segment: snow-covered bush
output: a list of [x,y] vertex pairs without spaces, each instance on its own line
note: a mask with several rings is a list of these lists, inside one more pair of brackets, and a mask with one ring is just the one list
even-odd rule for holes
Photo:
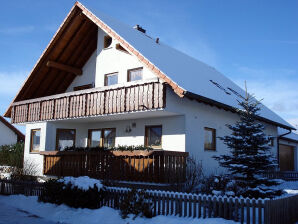
[[152,211],[153,207],[152,208],[153,204],[148,194],[143,190],[131,189],[128,193],[124,198],[124,199],[120,201],[120,211],[122,218],[127,218],[129,214],[133,214],[134,215],[133,219],[134,219],[138,216],[142,217],[151,218],[153,217]]
[[39,197],[39,201],[44,202],[54,203],[59,205],[61,204],[65,204],[71,207],[78,208],[83,208],[96,209],[101,207],[101,203],[104,199],[106,194],[103,185],[98,180],[92,179],[88,177],[80,177],[76,178],[72,177],[66,177],[61,179],[56,180],[52,179],[49,180],[44,183],[44,190],[43,194]]
[[233,196],[238,191],[237,186],[234,181],[233,181],[229,175],[222,174],[220,175],[211,175],[202,179],[199,186],[198,191],[200,193],[204,194],[223,195]]

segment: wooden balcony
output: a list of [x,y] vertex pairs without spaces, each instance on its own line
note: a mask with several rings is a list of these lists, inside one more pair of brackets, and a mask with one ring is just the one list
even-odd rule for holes
[[164,151],[110,151],[87,152],[61,151],[46,151],[39,153],[44,155],[44,175],[63,176],[88,176],[93,178],[115,180],[149,182],[160,183],[179,183],[185,181],[186,173],[186,159],[188,156],[188,152]]
[[12,105],[11,123],[21,123],[52,120],[64,119],[112,114],[159,109],[165,108],[165,101],[166,97],[165,84],[157,82],[147,82],[149,83],[144,83],[114,88],[97,88],[73,92],[61,94],[29,100],[17,102]]

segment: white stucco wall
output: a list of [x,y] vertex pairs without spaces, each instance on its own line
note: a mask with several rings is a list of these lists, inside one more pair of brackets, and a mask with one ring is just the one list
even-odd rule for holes
[[[119,145],[144,145],[145,127],[147,125],[162,125],[162,147],[164,150],[181,151],[185,151],[184,116],[169,116],[171,117],[153,118],[140,119],[128,120],[108,121],[102,122],[77,123],[67,122],[48,122],[47,129],[46,150],[55,150],[56,133],[56,129],[59,128],[76,129],[76,146],[81,147],[87,147],[88,129],[116,128],[116,137],[115,142],[116,146]],[[125,131],[128,126],[132,127],[132,123],[136,123],[136,127],[131,129],[131,133],[126,133]]]
[[84,70],[83,71],[82,75],[76,76],[76,77],[67,89],[66,92],[72,92],[74,87],[79,86],[90,84],[95,84],[96,65],[96,59],[97,55],[95,50],[94,52],[84,66],[82,70]]
[[[43,156],[38,153],[30,153],[30,140],[31,130],[39,128],[41,129],[40,151],[54,151],[56,142],[56,132],[57,128],[72,129],[76,129],[76,147],[87,147],[88,129],[112,128],[116,128],[116,134],[115,145],[144,145],[145,127],[147,125],[162,125],[162,147],[164,150],[179,151],[185,151],[185,116],[169,116],[167,117],[125,120],[99,122],[97,121],[85,123],[81,122],[67,121],[55,121],[39,123],[29,124],[26,125],[26,131],[25,150],[24,159],[29,162],[32,162],[37,165],[38,171],[37,175],[42,175],[43,171]],[[125,132],[127,126],[132,126],[132,123],[136,123],[136,127],[131,129],[130,133]]]
[[105,74],[113,73],[118,71],[118,84],[127,83],[127,70],[136,68],[143,67],[143,80],[155,78],[157,77],[143,65],[136,57],[122,51],[117,50],[115,45],[119,43],[117,40],[113,39],[110,48],[103,49],[104,40],[104,36],[106,35],[103,31],[99,29],[98,34],[98,41],[96,69],[96,75],[95,86],[100,87],[104,86],[104,78]]
[[17,142],[17,135],[13,131],[0,121],[0,146],[2,145],[6,145],[13,144]]
[[43,156],[36,152],[30,152],[30,148],[31,132],[32,129],[39,129],[41,130],[40,141],[40,151],[45,151],[46,140],[47,130],[47,122],[44,122],[40,123],[26,124],[26,135],[25,139],[24,158],[24,164],[32,164],[36,167],[37,175],[40,176],[43,174]]
[[[174,93],[168,89],[167,92],[167,101],[166,110],[182,114],[185,116],[185,120],[186,146],[185,144],[186,151],[190,153],[193,157],[202,162],[204,168],[207,172],[216,173],[220,173],[224,171],[212,157],[216,155],[227,154],[229,151],[226,146],[220,139],[216,138],[216,151],[204,151],[204,127],[207,127],[216,129],[216,137],[223,136],[230,134],[230,130],[226,126],[226,124],[234,124],[239,118],[238,114],[233,113],[195,101],[195,100],[192,101],[186,98],[180,98]],[[267,135],[277,136],[277,127],[265,123],[266,130],[265,131]],[[272,148],[272,153],[276,155],[277,149],[277,143],[275,138],[274,146]]]
[[73,87],[78,86],[89,84],[93,84],[97,87],[103,87],[105,74],[108,74],[118,72],[118,84],[122,84],[127,82],[127,70],[142,67],[143,67],[143,80],[153,79],[157,77],[138,60],[135,56],[116,49],[116,44],[120,43],[117,40],[113,39],[110,47],[103,49],[104,41],[104,36],[107,34],[99,28],[98,33],[98,38],[97,49],[92,55],[86,63],[83,68],[83,73],[81,76],[77,76],[71,84],[67,89],[66,92],[73,91]]

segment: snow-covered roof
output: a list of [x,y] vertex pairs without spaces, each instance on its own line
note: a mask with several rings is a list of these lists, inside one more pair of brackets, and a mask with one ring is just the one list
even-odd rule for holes
[[294,132],[292,132],[288,134],[285,133],[289,132],[280,128],[278,130],[278,135],[282,135],[285,134],[287,134],[283,136],[283,138],[290,140],[292,140],[296,142],[298,142],[298,134]]
[[[91,8],[91,12],[100,20],[127,42],[135,48],[140,54],[154,65],[164,74],[185,91],[193,93],[210,99],[232,107],[238,107],[238,100],[242,99],[238,96],[245,96],[245,91],[225,76],[215,69],[200,61],[177,50],[169,46],[162,42],[156,43],[155,39],[149,37],[145,34],[135,29],[100,12],[95,9]],[[294,128],[290,124],[264,105],[261,106],[260,116],[277,123],[290,128]]]
[[[87,8],[77,1],[62,25],[60,27],[50,43],[48,47],[41,57],[40,62],[45,56],[45,54],[53,48],[56,37],[66,27],[67,19],[75,16],[71,12],[78,9],[100,28],[119,41],[122,47],[135,56],[156,75],[162,80],[169,84],[172,88],[180,97],[186,96],[198,97],[200,101],[212,104],[225,109],[231,110],[238,107],[238,100],[241,100],[241,96],[245,96],[245,91],[229,79],[215,69],[198,60],[183,53],[159,41],[157,44],[156,40],[137,30],[100,12],[93,8]],[[261,104],[260,118],[267,122],[272,123],[281,127],[294,129],[290,124],[265,106]],[[21,89],[28,88],[25,84],[30,83],[30,78],[33,80],[32,72]],[[11,104],[5,114],[5,116],[10,116],[11,110]],[[17,96],[23,92],[21,90]]]

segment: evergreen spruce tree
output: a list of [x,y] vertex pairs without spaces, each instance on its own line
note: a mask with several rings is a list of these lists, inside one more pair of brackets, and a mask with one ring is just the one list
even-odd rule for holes
[[270,138],[264,134],[264,129],[265,129],[264,125],[256,120],[256,118],[260,109],[259,104],[252,96],[246,93],[246,97],[242,101],[238,101],[241,109],[237,109],[241,119],[234,125],[226,125],[231,130],[232,134],[229,136],[220,137],[230,150],[229,154],[214,157],[219,163],[223,167],[227,168],[236,184],[239,189],[239,192],[234,192],[238,195],[255,198],[262,197],[272,197],[276,195],[280,195],[280,191],[270,189],[270,187],[279,183],[278,180],[271,180],[262,176],[262,173],[273,169],[277,166],[276,159],[271,155],[269,144]]

